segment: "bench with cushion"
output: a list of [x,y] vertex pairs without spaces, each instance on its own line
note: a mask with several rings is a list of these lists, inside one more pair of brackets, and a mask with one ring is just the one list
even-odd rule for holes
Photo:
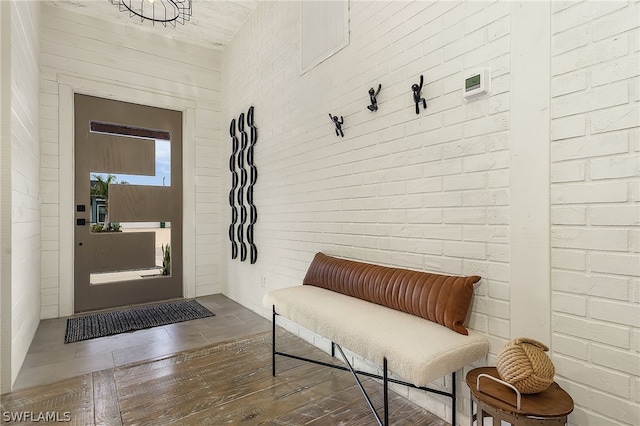
[[[490,346],[485,335],[466,329],[465,324],[478,276],[463,277],[442,275],[377,265],[334,257],[319,253],[314,257],[303,281],[303,285],[270,291],[264,296],[263,305],[273,307],[273,373],[275,377],[275,355],[286,356],[351,371],[380,426],[388,424],[388,382],[396,383],[451,397],[452,402],[452,421],[455,426],[456,412],[455,372],[487,355]],[[341,352],[346,368],[277,351],[275,339],[276,316],[282,316],[327,339]],[[358,381],[357,373],[382,379],[384,388],[384,411],[382,420]],[[342,351],[342,347],[381,367],[383,376],[354,370]],[[430,382],[448,374],[452,375],[451,392],[425,387]]]

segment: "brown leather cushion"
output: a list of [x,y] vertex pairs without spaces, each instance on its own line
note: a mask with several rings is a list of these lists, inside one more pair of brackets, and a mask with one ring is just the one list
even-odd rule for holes
[[327,289],[374,303],[422,317],[445,326],[461,334],[469,335],[464,325],[471,302],[474,290],[473,284],[480,280],[479,276],[462,277],[441,275],[404,269],[388,267],[332,257],[317,252],[303,280],[303,285],[311,285]]

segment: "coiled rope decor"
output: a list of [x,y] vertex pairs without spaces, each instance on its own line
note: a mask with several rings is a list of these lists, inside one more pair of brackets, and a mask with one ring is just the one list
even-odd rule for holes
[[[254,226],[257,220],[257,210],[253,202],[254,186],[257,181],[258,173],[254,161],[254,146],[257,141],[257,130],[254,124],[254,107],[251,105],[246,116],[246,123],[249,130],[249,135],[245,129],[245,114],[241,113],[237,120],[232,118],[230,125],[230,134],[232,142],[232,151],[229,163],[229,167],[232,177],[232,185],[229,195],[229,201],[231,208],[231,223],[229,227],[229,238],[231,242],[231,253],[233,259],[238,258],[243,262],[249,257],[251,265],[257,262],[258,251],[253,239],[254,235]],[[236,124],[239,137],[236,134]]]
[[552,362],[546,353],[549,349],[546,345],[531,338],[518,338],[508,342],[505,346],[498,354],[496,367],[499,374],[503,380],[512,385],[519,391],[524,394],[530,394],[542,392],[552,384],[555,373],[555,368]]

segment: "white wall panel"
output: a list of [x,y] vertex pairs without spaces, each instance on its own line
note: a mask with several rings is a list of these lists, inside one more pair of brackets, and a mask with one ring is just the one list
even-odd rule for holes
[[[11,361],[10,365],[11,383],[15,380],[28,350],[40,320],[41,223],[40,216],[40,166],[39,121],[39,40],[40,8],[38,2],[13,2],[9,4],[11,52],[9,62],[11,81],[10,105],[11,113],[10,124],[11,198],[9,202],[11,209],[11,254],[10,283],[5,282],[1,285],[11,285]],[[6,390],[5,383],[2,391]]]
[[[11,274],[11,233],[12,229],[11,218],[11,151],[10,137],[11,109],[11,67],[3,65],[0,69],[0,393],[5,393],[11,391],[12,325],[12,304],[11,293],[12,289]],[[5,64],[11,64],[10,4],[6,2],[0,2],[0,63]]]
[[302,72],[304,73],[348,45],[349,41],[349,0],[338,0],[329,2],[323,1],[307,1],[301,2],[301,50]]

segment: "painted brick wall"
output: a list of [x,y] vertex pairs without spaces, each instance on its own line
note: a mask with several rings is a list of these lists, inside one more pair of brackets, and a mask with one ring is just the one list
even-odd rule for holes
[[[223,53],[223,127],[253,104],[259,135],[254,157],[259,173],[254,199],[259,213],[255,236],[260,258],[254,266],[230,258],[230,242],[224,244],[229,274],[227,293],[247,307],[266,314],[260,303],[266,290],[300,284],[311,259],[317,251],[376,263],[453,274],[477,274],[484,277],[478,289],[469,325],[489,335],[494,355],[509,337],[509,110],[510,24],[508,3],[406,2],[351,2],[350,45],[306,74],[300,75],[300,11],[298,2],[262,2]],[[466,103],[460,95],[464,74],[482,66],[492,68],[492,92],[489,97]],[[416,116],[411,89],[422,73],[426,81],[422,93],[429,107]],[[368,89],[382,83],[377,112],[368,111]],[[328,113],[344,116],[344,139],[336,136]],[[442,400],[420,401],[436,414],[447,417]],[[223,144],[225,169],[232,148],[229,136]],[[222,212],[228,225],[231,216],[225,195]],[[468,411],[467,400],[458,406],[462,415]],[[230,188],[230,172],[224,186]]]
[[640,139],[640,80],[640,9],[637,2],[562,2],[553,4],[552,25],[551,151],[553,358],[557,371],[557,380],[574,398],[576,405],[571,422],[578,425],[635,425],[640,423],[640,240]]
[[[259,215],[255,239],[261,252],[258,263],[252,266],[228,259],[228,296],[265,315],[260,301],[268,289],[298,285],[315,251],[385,264],[458,274],[482,274],[470,326],[487,334],[492,342],[490,361],[512,333],[515,311],[508,301],[518,283],[510,281],[509,220],[512,209],[509,191],[510,120],[519,112],[510,108],[510,64],[519,59],[510,57],[510,4],[505,2],[351,2],[351,38],[349,46],[310,72],[300,76],[300,12],[296,3],[262,3],[223,53],[223,116],[226,123],[254,104],[260,135],[254,156],[261,174],[254,193]],[[551,130],[550,169],[552,321],[551,346],[558,380],[573,396],[576,406],[570,425],[639,424],[639,341],[639,161],[638,2],[553,2],[551,13],[551,87],[548,104]],[[492,96],[475,102],[463,103],[459,91],[464,73],[481,65],[492,68]],[[415,116],[409,89],[421,73],[426,79],[427,112]],[[327,113],[344,115],[345,139],[336,137]],[[368,88],[382,84],[377,113],[368,112]],[[420,402],[443,417],[443,407],[431,400]],[[322,338],[304,336],[322,346]],[[226,156],[231,152],[227,137]]]
[[11,383],[15,380],[39,323],[40,287],[40,182],[39,163],[40,159],[39,134],[39,36],[40,10],[37,2],[15,2],[10,4],[11,16],[11,56],[9,64],[11,68],[11,120],[10,124],[11,160],[11,300]]
[[164,37],[158,38],[151,33],[75,13],[62,11],[42,1],[42,76],[41,111],[42,237],[42,318],[52,318],[69,314],[60,311],[61,286],[60,277],[61,256],[70,256],[60,252],[60,197],[69,190],[60,181],[60,161],[62,154],[71,152],[70,141],[59,141],[60,122],[68,123],[73,117],[60,116],[59,86],[63,80],[80,79],[87,81],[85,90],[103,90],[106,97],[118,90],[139,95],[139,102],[152,104],[166,98],[183,99],[193,104],[195,122],[192,137],[182,142],[193,152],[192,162],[183,165],[183,174],[193,174],[194,187],[185,189],[183,196],[194,207],[182,213],[194,216],[194,223],[183,231],[187,239],[183,248],[186,260],[195,264],[195,271],[188,273],[187,279],[195,281],[194,293],[184,295],[190,297],[222,292],[220,256],[219,182],[220,168],[219,157],[214,141],[219,138],[220,92],[219,51],[201,46],[183,44]]

